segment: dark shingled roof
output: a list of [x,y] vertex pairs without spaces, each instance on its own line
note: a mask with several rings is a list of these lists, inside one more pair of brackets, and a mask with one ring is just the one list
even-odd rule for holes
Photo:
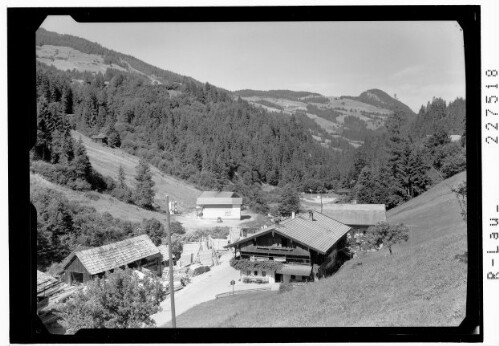
[[273,231],[280,234],[319,252],[324,254],[343,236],[352,228],[316,211],[313,211],[313,220],[311,220],[308,213],[298,215],[293,219],[289,218],[279,224],[272,226],[250,236],[239,240],[225,247],[232,247],[269,232]]
[[149,236],[144,234],[136,237],[113,243],[99,247],[75,252],[75,255],[91,275],[101,273],[133,262],[153,255],[160,255],[160,250],[154,245]]

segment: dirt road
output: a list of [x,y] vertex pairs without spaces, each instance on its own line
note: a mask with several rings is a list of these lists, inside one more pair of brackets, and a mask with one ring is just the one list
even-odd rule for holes
[[[206,273],[193,278],[192,282],[180,291],[175,292],[175,305],[176,315],[179,315],[196,305],[215,298],[216,295],[231,290],[230,280],[239,280],[240,273],[229,265],[229,260],[232,254],[228,253],[222,257],[223,261],[220,265],[212,267],[210,271]],[[168,296],[166,300],[161,303],[162,311],[152,316],[158,327],[162,327],[171,320],[170,297]]]
[[[230,252],[223,255],[221,259],[222,263],[220,265],[212,267],[210,272],[194,277],[191,283],[181,290],[175,293],[175,309],[177,317],[194,306],[210,300],[216,299],[216,295],[222,293],[232,291],[231,280],[236,280],[235,290],[242,290],[256,288],[271,287],[267,284],[245,284],[238,281],[240,277],[239,271],[231,267],[229,261],[232,256]],[[171,307],[170,298],[169,296],[161,303],[162,311],[151,317],[156,321],[156,327],[165,327],[167,323],[171,321]]]

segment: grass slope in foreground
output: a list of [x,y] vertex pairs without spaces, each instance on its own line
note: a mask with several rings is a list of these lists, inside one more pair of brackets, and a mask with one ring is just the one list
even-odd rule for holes
[[412,200],[388,212],[388,220],[393,223],[404,223],[410,227],[410,240],[406,243],[394,246],[392,256],[387,256],[387,250],[366,254],[348,262],[332,277],[283,293],[250,294],[219,299],[201,304],[179,316],[177,327],[303,327],[328,326],[458,326],[465,317],[467,266],[460,258],[467,251],[466,226],[461,217],[459,206],[448,185],[454,186],[465,180],[465,171],[452,177]]

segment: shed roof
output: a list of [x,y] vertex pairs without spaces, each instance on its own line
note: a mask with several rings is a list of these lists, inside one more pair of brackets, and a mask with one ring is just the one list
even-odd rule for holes
[[234,192],[224,191],[218,192],[220,191],[204,191],[197,199],[197,205],[218,205],[222,204],[241,205],[242,203],[242,198],[238,196]]
[[92,136],[91,138],[96,139],[103,139],[108,137],[104,134],[100,133],[100,134]]
[[330,204],[324,206],[322,213],[344,224],[352,226],[369,226],[374,225],[380,222],[386,222],[386,209],[384,204]]
[[324,254],[343,236],[352,228],[316,211],[313,211],[313,221],[308,214],[299,214],[294,219],[290,218],[277,225],[268,228],[254,234],[246,238],[241,239],[227,246],[228,247],[234,246],[273,231],[280,234],[317,251]]
[[158,249],[151,240],[148,235],[144,234],[139,236],[95,248],[75,252],[75,256],[79,259],[82,264],[91,275],[104,272],[133,262],[160,253]]

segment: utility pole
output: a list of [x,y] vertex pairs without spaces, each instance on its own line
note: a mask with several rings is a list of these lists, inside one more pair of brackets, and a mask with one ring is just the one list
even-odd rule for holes
[[322,194],[323,192],[322,187],[319,192],[320,193],[321,205],[321,215],[323,212],[323,207]]
[[172,328],[176,328],[175,305],[174,298],[173,275],[173,270],[172,247],[172,240],[171,235],[170,218],[169,201],[169,197],[167,194],[166,198],[167,206],[166,216],[167,222],[167,229],[169,256],[169,286],[171,306],[171,314]]

